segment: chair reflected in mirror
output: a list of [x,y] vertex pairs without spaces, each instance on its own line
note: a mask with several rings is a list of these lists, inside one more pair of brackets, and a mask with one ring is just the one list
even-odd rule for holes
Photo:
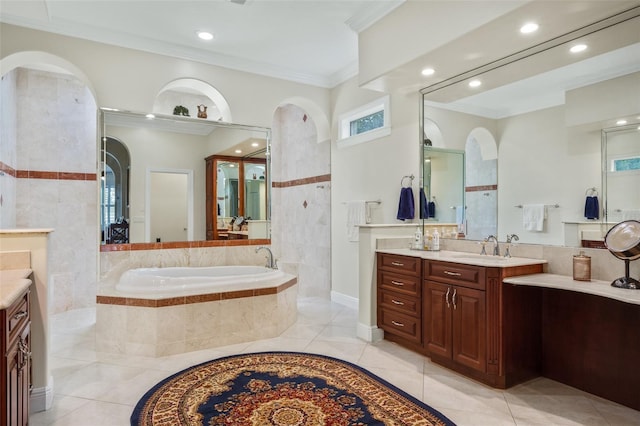
[[129,225],[126,221],[121,223],[112,223],[109,225],[107,239],[106,244],[129,244]]

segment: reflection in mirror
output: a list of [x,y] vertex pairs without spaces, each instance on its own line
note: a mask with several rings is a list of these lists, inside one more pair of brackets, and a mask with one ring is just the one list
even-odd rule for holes
[[459,232],[464,232],[465,214],[464,169],[464,151],[440,149],[429,146],[424,146],[422,160],[422,189],[427,200],[426,209],[422,207],[424,202],[421,202],[421,215],[425,221],[435,221],[443,223],[457,223]]
[[612,128],[603,129],[602,133],[603,165],[603,209],[605,217],[605,222],[609,225],[628,220],[640,220],[640,192],[637,185],[640,181],[640,124],[635,124]]
[[[448,138],[443,141],[447,147],[461,147],[464,143],[460,136],[462,128],[468,133],[478,125],[486,127],[494,137],[498,148],[499,188],[495,186],[496,207],[486,207],[482,214],[497,218],[497,231],[502,236],[516,232],[520,237],[520,242],[555,245],[579,246],[587,226],[594,227],[594,233],[602,246],[602,235],[609,225],[601,221],[616,222],[640,209],[640,204],[629,201],[629,174],[610,171],[611,161],[605,154],[604,148],[608,143],[600,141],[601,129],[615,127],[618,120],[624,119],[637,130],[640,119],[640,35],[640,10],[637,6],[625,12],[485,65],[437,82],[421,90],[423,101],[421,105],[423,124],[433,119]],[[527,232],[523,226],[523,210],[515,207],[536,203],[560,207],[549,210],[542,232]],[[597,220],[590,220],[584,214],[586,189],[592,189],[606,201],[606,212]],[[486,238],[487,230],[475,232],[470,226],[472,217],[469,187],[481,183],[471,183],[474,153],[468,149],[467,189],[466,198],[469,239]],[[575,56],[568,48],[578,41],[587,45],[588,49]],[[481,86],[471,90],[468,84],[473,77],[482,80]],[[610,139],[614,133],[604,133],[602,139]],[[627,186],[612,183],[623,180]],[[637,174],[632,187],[637,187]],[[602,189],[597,187],[602,179]]]
[[[188,117],[155,114],[152,118],[140,113],[101,109],[101,168],[103,175],[101,215],[102,244],[109,244],[179,241],[200,241],[215,238],[213,224],[218,222],[218,218],[226,218],[223,226],[237,233],[232,238],[269,239],[269,196],[268,157],[271,129]],[[207,159],[213,156],[227,159],[225,163],[214,167]],[[222,184],[217,195],[218,173],[222,173]],[[259,183],[252,183],[254,174]]]

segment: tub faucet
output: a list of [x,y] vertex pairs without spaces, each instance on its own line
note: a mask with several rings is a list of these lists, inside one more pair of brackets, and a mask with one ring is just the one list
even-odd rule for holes
[[270,248],[265,246],[261,246],[257,248],[256,248],[255,252],[257,253],[261,250],[263,249],[267,251],[268,255],[264,257],[268,260],[265,266],[266,267],[272,269],[277,269],[277,265],[275,260],[274,259],[273,254]]
[[499,244],[497,238],[493,235],[491,235],[487,237],[486,240],[488,242],[493,240],[494,244],[493,255],[495,256],[499,256],[500,254]]

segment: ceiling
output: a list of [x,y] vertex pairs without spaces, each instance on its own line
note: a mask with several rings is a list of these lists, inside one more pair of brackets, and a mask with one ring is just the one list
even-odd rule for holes
[[[358,71],[358,34],[391,12],[405,0],[102,0],[0,0],[0,21],[11,24],[215,65],[330,88],[356,75]],[[579,28],[584,23],[616,13],[626,7],[638,7],[639,1],[625,1],[610,2],[571,2],[564,0],[550,8],[547,1],[524,1],[510,13],[498,16],[486,25],[473,21],[468,28],[455,30],[445,25],[437,28],[441,46],[429,48],[429,40],[425,40],[425,54],[381,76],[380,80],[395,82],[377,90],[374,84],[363,85],[375,90],[415,93],[429,84],[418,74],[426,61],[437,63],[441,76],[455,76],[509,52],[518,51],[517,38],[504,39],[505,30],[530,15],[543,18],[548,32],[540,35],[546,39],[557,37],[569,28]],[[640,31],[633,31],[633,22],[624,46],[617,46],[614,52],[589,58],[518,82],[508,80],[522,73],[512,71],[489,91],[487,86],[474,94],[460,92],[445,99],[434,99],[438,106],[494,118],[498,118],[563,103],[564,91],[622,74],[640,70]],[[432,25],[446,20],[461,3],[429,0],[446,7],[447,16],[428,16]],[[205,42],[195,37],[199,29],[214,33],[215,40]],[[484,50],[484,54],[473,63],[469,53]],[[583,10],[594,9],[591,15],[576,12],[579,5]],[[608,36],[607,41],[623,40],[617,36]]]
[[[0,0],[0,21],[6,23],[89,40],[192,60],[323,87],[332,87],[356,75],[358,68],[358,33],[403,3],[405,0],[143,0],[124,1],[117,0]],[[210,32],[216,37],[211,42],[198,39],[196,33],[202,30]]]

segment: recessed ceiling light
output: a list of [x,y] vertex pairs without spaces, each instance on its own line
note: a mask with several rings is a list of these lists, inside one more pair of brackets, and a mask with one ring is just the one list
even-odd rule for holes
[[467,84],[470,85],[468,86],[473,88],[478,87],[482,84],[480,80],[472,80]]
[[421,72],[422,75],[425,76],[429,76],[434,74],[435,72],[436,71],[432,68],[424,68]]
[[253,147],[258,147],[259,145],[259,143],[255,142],[254,142],[250,145]]
[[520,29],[520,32],[524,34],[529,34],[534,32],[538,30],[539,26],[538,24],[532,22],[524,24]]
[[235,153],[239,154],[243,152],[241,151],[243,150],[237,149],[236,148]]
[[575,53],[581,52],[587,49],[587,45],[583,44],[578,44],[576,45],[575,45],[570,48],[570,52]]
[[615,123],[618,125],[623,125],[627,124],[627,121],[623,119],[619,120]]
[[235,164],[231,163],[229,165],[230,168],[234,168],[235,166]]
[[203,40],[209,41],[213,39],[214,37],[212,33],[205,31],[198,31],[197,34],[198,37]]
[[148,114],[146,114],[145,117],[149,119],[151,119],[155,118],[155,115],[150,113]]

